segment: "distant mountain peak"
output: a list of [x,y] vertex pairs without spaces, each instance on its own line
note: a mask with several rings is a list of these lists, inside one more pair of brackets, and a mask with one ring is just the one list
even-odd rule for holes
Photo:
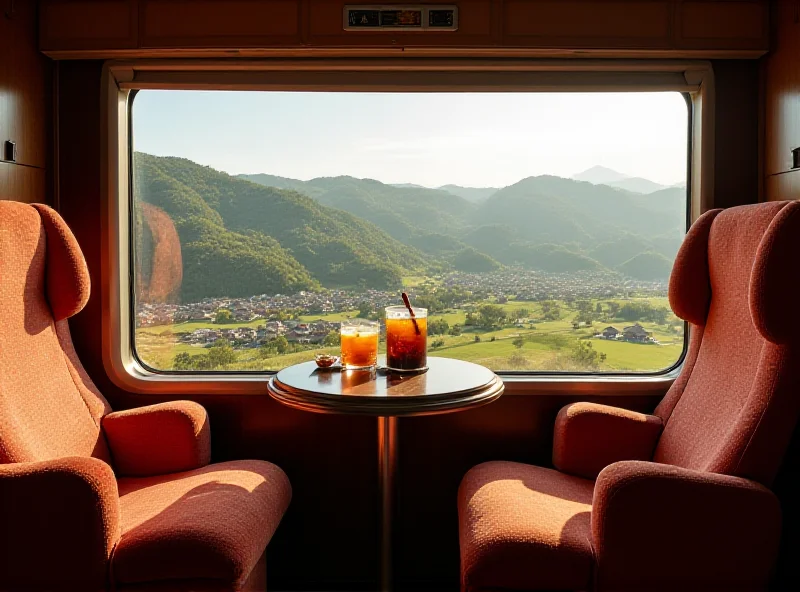
[[571,179],[593,183],[596,185],[606,185],[635,193],[648,194],[666,188],[668,186],[640,177],[636,177],[625,174],[606,167],[597,165],[580,173],[573,175]]
[[588,169],[574,175],[570,178],[577,180],[590,182],[596,184],[606,184],[620,181],[628,178],[631,176],[603,166],[596,165]]

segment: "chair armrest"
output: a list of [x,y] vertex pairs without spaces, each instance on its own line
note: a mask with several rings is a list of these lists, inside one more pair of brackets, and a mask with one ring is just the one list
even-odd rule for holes
[[777,555],[781,525],[780,505],[775,495],[763,486],[743,478],[691,470],[673,466],[641,461],[627,461],[613,464],[602,471],[596,480],[591,518],[592,535],[597,565],[596,581],[598,590],[766,590],[771,569]]
[[106,589],[108,565],[112,551],[120,536],[119,517],[119,500],[116,481],[111,467],[103,461],[88,457],[67,457],[39,462],[0,464],[0,578],[0,590],[82,590],[94,592]]
[[556,418],[554,434],[553,463],[560,471],[593,480],[603,468],[615,462],[626,460],[651,460],[663,424],[659,417],[614,407],[591,403],[573,403],[562,408]]
[[201,405],[188,401],[175,401],[111,413],[104,416],[102,424],[112,455],[117,473],[121,476],[149,476],[186,471],[206,466],[210,461],[210,431],[207,413]]

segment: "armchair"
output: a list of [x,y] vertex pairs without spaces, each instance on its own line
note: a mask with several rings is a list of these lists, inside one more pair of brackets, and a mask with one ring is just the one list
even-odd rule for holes
[[0,201],[0,302],[4,307],[0,326],[0,590],[57,590],[91,592],[106,590],[233,591],[264,589],[264,551],[292,498],[289,481],[281,469],[266,461],[242,460],[210,464],[209,422],[205,410],[195,402],[179,401],[114,412],[81,366],[72,344],[67,319],[80,311],[89,299],[89,272],[73,234],[56,212],[46,206]]
[[780,536],[781,513],[777,499],[768,488],[777,471],[800,413],[800,319],[782,311],[784,295],[799,293],[795,263],[800,255],[800,202],[776,202],[706,212],[691,227],[678,254],[670,280],[669,297],[673,312],[690,324],[689,347],[679,376],[652,415],[587,403],[570,404],[559,412],[554,430],[553,469],[500,461],[480,464],[466,473],[459,490],[462,589],[466,592],[502,590],[606,590],[616,592],[646,590],[763,590],[767,587]]

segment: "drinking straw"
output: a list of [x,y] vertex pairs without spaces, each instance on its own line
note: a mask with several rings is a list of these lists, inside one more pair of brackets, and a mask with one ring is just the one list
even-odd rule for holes
[[416,334],[420,336],[421,332],[416,321],[415,315],[411,306],[408,295],[404,292],[402,292],[401,296],[404,303],[410,314],[412,322],[413,322]]

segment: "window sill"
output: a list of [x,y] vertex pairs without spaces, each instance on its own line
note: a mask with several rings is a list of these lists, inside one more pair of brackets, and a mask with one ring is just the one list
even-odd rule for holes
[[[158,395],[186,394],[267,395],[267,383],[272,373],[229,374],[170,374],[151,372],[134,359],[124,363],[120,360],[106,359],[106,369],[109,376],[116,385],[130,392],[141,394]],[[546,375],[505,375],[499,373],[505,385],[504,396],[534,396],[538,395],[633,396],[651,394],[662,394],[667,391],[681,370],[677,367],[663,374],[651,375]]]

